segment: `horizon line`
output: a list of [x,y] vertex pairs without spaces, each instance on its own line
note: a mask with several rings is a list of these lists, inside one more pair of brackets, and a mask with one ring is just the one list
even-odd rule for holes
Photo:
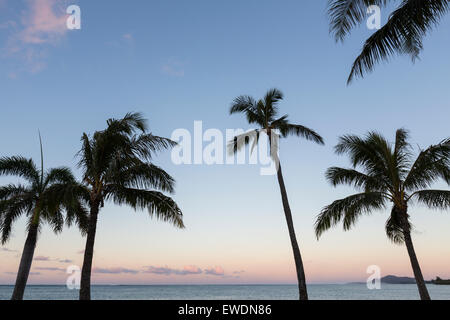
[[[295,286],[299,285],[295,283],[252,283],[245,284],[247,283],[241,284],[121,284],[107,283],[105,284],[91,284],[91,286]],[[367,282],[343,282],[325,283],[315,282],[313,283],[307,283],[307,285],[336,285],[357,284],[363,284]],[[27,284],[27,288],[29,286],[66,286],[66,284]],[[0,284],[0,286],[16,286],[12,283],[10,284]]]

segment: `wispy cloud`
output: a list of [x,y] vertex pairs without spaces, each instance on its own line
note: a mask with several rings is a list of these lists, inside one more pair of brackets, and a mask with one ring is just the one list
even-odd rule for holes
[[161,69],[162,73],[169,76],[176,77],[181,78],[179,77],[184,77],[185,74],[184,65],[185,64],[180,61],[175,59],[169,59],[169,61],[162,65]]
[[199,267],[195,266],[191,265],[193,266],[186,266],[182,269],[176,269],[167,267],[163,267],[147,266],[145,271],[143,272],[146,273],[161,275],[183,275],[181,276],[187,275],[202,274],[203,272]]
[[56,258],[52,258],[48,256],[37,256],[33,259],[36,261],[54,261],[60,263],[71,263],[74,261],[69,259]]
[[51,271],[66,272],[66,269],[62,268],[54,267],[37,267],[33,269],[36,269],[34,270],[47,271]]
[[11,253],[17,253],[18,251],[19,250],[14,250],[6,248],[0,248],[0,251]]
[[[225,277],[227,276],[223,268],[219,266],[208,268],[204,270],[194,265],[189,265],[191,266],[186,266],[182,269],[171,268],[167,266],[161,267],[149,266],[145,267],[146,269],[142,272],[152,274],[169,276],[170,275],[178,275],[182,276],[191,275],[197,275],[201,274],[214,276]],[[237,274],[245,272],[243,271],[236,271],[232,274],[238,275]]]
[[15,72],[11,72],[8,74],[8,78],[12,80],[14,80],[18,78],[18,74]]
[[72,263],[73,261],[74,260],[66,259],[61,259],[57,261],[60,263]]
[[50,257],[44,256],[37,256],[33,259],[36,261],[51,261]]
[[225,274],[223,267],[217,266],[216,267],[207,269],[203,272],[208,275],[219,276],[224,276]]
[[5,56],[10,58],[14,57],[22,59],[22,64],[26,71],[33,73],[39,72],[46,67],[47,53],[48,46],[56,46],[67,34],[68,30],[66,24],[67,18],[66,9],[68,4],[67,0],[60,1],[56,0],[25,0],[25,8],[20,15],[17,21],[7,21],[1,24],[0,28],[7,29],[10,31],[3,51]]
[[[11,275],[17,275],[17,272],[4,272],[4,274]],[[41,273],[39,272],[30,272],[29,275],[41,275]]]
[[66,22],[68,16],[65,11],[66,8],[61,5],[57,6],[58,2],[55,0],[28,0],[29,11],[22,17],[22,22],[25,27],[19,34],[19,38],[23,43],[30,44],[56,43],[58,41],[65,35],[68,30],[66,26]]
[[239,271],[235,271],[232,273],[236,275],[240,274],[245,273],[245,270],[241,270]]
[[93,271],[93,273],[109,274],[135,274],[139,273],[139,270],[130,269],[124,268],[94,268]]
[[183,274],[201,274],[202,272],[202,271],[199,267],[192,265],[190,266],[185,266],[181,272]]
[[131,33],[127,33],[122,35],[122,39],[126,40],[127,41],[133,41],[134,39],[133,35]]
[[131,33],[125,33],[118,36],[114,39],[106,42],[106,45],[113,47],[117,49],[121,49],[133,47],[135,40],[134,35]]

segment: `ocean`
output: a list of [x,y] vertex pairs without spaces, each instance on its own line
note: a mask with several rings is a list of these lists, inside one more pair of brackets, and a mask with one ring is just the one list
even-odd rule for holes
[[[132,285],[97,285],[92,287],[92,298],[96,300],[295,300],[299,296],[296,285],[153,285],[149,286],[145,285],[140,286]],[[312,284],[307,286],[310,299],[318,300],[419,300],[417,286],[413,284],[397,285],[383,283],[380,290],[369,290],[365,284]],[[75,290],[70,290],[63,286],[29,285],[26,290],[24,299],[29,300],[77,300],[79,291]],[[429,284],[428,288],[432,299],[439,300],[450,300],[450,286],[441,286]],[[10,299],[14,286],[0,286],[0,300]]]

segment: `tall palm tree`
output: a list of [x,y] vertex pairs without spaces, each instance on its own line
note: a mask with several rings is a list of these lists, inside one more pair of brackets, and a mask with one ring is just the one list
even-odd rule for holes
[[[387,60],[395,54],[407,54],[411,56],[414,62],[423,48],[422,39],[432,28],[438,24],[440,20],[450,10],[450,0],[403,0],[391,14],[386,24],[367,39],[360,54],[354,62],[348,80],[349,84],[355,76],[363,77],[365,73],[373,70],[375,64],[383,60]],[[351,30],[355,26],[363,22],[366,17],[366,11],[369,5],[377,5],[381,7],[394,2],[393,0],[329,0],[328,11],[330,19],[330,30],[337,41],[343,41],[345,37]]]
[[[12,300],[22,300],[30,271],[36,246],[39,230],[44,223],[48,223],[53,229],[55,233],[61,233],[65,220],[69,226],[75,221],[83,232],[87,221],[87,215],[83,206],[82,189],[68,168],[63,167],[44,171],[43,164],[42,147],[41,143],[41,170],[38,169],[33,160],[18,156],[0,158],[0,175],[10,175],[17,176],[25,180],[29,184],[11,184],[0,187],[0,223],[1,241],[3,245],[9,240],[13,223],[23,214],[27,216],[28,224],[27,223],[28,234],[24,247],[13,293]],[[66,220],[62,212],[66,211]]]
[[284,138],[288,136],[293,135],[307,139],[320,144],[324,144],[322,137],[312,130],[304,126],[290,123],[287,115],[278,118],[278,104],[283,98],[282,92],[277,89],[270,89],[263,99],[257,101],[253,98],[248,96],[240,96],[235,99],[230,109],[230,114],[243,113],[246,117],[249,124],[256,124],[258,128],[235,137],[228,145],[230,153],[235,153],[240,150],[246,145],[253,143],[252,149],[258,143],[261,133],[265,133],[268,138],[270,146],[270,152],[277,165],[277,176],[290,238],[295,262],[299,289],[299,296],[302,301],[308,299],[304,269],[301,255],[295,232],[291,211],[285,186],[280,163],[278,156],[278,138],[280,134]]
[[385,208],[389,202],[392,206],[390,215],[386,223],[386,234],[391,241],[398,244],[405,244],[408,252],[421,299],[426,300],[430,299],[415,251],[411,237],[412,226],[408,212],[409,205],[414,201],[435,209],[450,209],[450,190],[429,190],[433,183],[441,178],[450,185],[450,139],[445,140],[422,151],[414,161],[411,145],[408,141],[408,132],[400,128],[396,133],[395,144],[390,143],[382,136],[375,132],[370,132],[364,139],[354,135],[343,136],[335,148],[336,154],[348,154],[353,167],[349,169],[334,167],[328,169],[326,176],[333,186],[344,184],[353,186],[362,192],[336,201],[322,210],[317,219],[315,226],[316,234],[318,238],[328,229],[343,220],[344,230],[349,230],[361,215],[370,213],[375,210]]
[[97,132],[91,137],[84,133],[82,137],[82,148],[78,154],[80,158],[79,165],[83,171],[83,178],[89,197],[90,210],[86,244],[81,278],[80,295],[80,300],[90,300],[91,272],[98,215],[105,202],[109,200],[118,205],[127,205],[135,209],[147,209],[150,215],[162,220],[172,222],[176,227],[184,228],[181,211],[173,199],[163,194],[162,192],[174,193],[175,180],[163,170],[149,162],[155,153],[166,149],[174,145],[173,141],[147,133],[147,126],[146,122],[139,113],[129,113],[122,119],[111,119],[107,121],[107,129]]

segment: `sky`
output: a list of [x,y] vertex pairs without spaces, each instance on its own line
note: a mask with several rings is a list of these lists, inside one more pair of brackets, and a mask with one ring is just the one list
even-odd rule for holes
[[[22,155],[39,161],[38,129],[42,133],[46,168],[69,166],[81,178],[75,155],[80,148],[80,135],[105,128],[107,118],[118,118],[133,110],[145,114],[153,134],[170,137],[176,129],[185,129],[194,134],[194,121],[202,121],[203,130],[250,129],[242,116],[229,116],[229,106],[235,97],[245,94],[260,98],[273,86],[282,90],[286,97],[279,107],[292,121],[313,128],[325,138],[326,146],[321,146],[292,137],[281,142],[280,154],[296,230],[309,283],[341,283],[367,280],[367,266],[378,265],[383,275],[413,276],[406,248],[390,243],[385,234],[384,226],[389,210],[380,211],[363,217],[351,231],[343,232],[341,225],[325,233],[317,242],[313,227],[317,215],[324,206],[353,192],[351,188],[330,186],[323,175],[329,166],[349,166],[347,159],[334,154],[333,147],[342,134],[362,134],[375,129],[392,140],[397,128],[410,129],[412,145],[424,148],[448,137],[450,112],[449,49],[450,17],[446,16],[438,27],[426,37],[420,59],[413,64],[408,57],[399,57],[377,66],[374,72],[348,86],[346,80],[352,63],[364,41],[374,31],[358,27],[343,44],[336,43],[329,33],[325,1],[269,0],[222,1],[196,0],[109,1],[65,0],[0,0],[0,156]],[[154,160],[177,180],[175,199],[183,211],[186,229],[179,230],[168,224],[149,218],[147,213],[107,203],[100,213],[96,239],[92,282],[99,284],[296,284],[295,268],[276,177],[260,175],[259,165],[175,165],[169,152],[164,152]],[[433,211],[420,206],[410,206],[410,214],[414,226],[413,239],[425,279],[450,277],[449,212]],[[29,280],[29,284],[66,284],[68,266],[82,266],[84,239],[74,226],[57,235],[44,226],[39,237]],[[0,248],[0,284],[13,284],[26,234],[25,218],[14,224],[11,240]],[[67,30],[65,9],[74,3],[81,8],[81,30]],[[0,184],[18,182],[15,177],[1,177]],[[382,9],[382,22],[386,21],[389,9]],[[439,188],[448,189],[448,185],[438,184]]]

